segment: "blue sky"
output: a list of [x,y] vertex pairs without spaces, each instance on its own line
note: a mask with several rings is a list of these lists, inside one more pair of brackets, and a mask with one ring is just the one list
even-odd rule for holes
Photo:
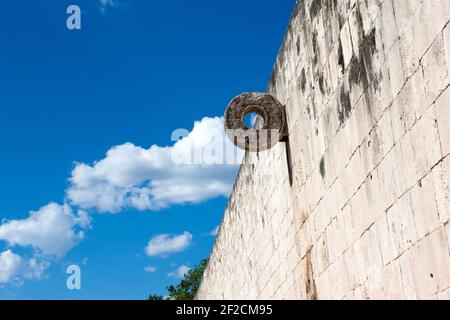
[[[229,100],[243,91],[264,91],[295,1],[291,0],[166,1],[126,0],[107,1],[102,4],[100,0],[69,1],[3,1],[0,12],[0,138],[2,150],[0,160],[0,298],[37,299],[145,299],[149,293],[164,294],[166,285],[177,282],[177,271],[190,267],[209,255],[215,237],[209,234],[220,223],[237,167],[220,165],[203,167],[185,165],[182,169],[170,164],[168,158],[176,151],[185,150],[182,142],[175,146],[170,136],[175,129],[184,128],[193,132],[183,141],[203,144],[203,137],[220,133],[220,119]],[[82,12],[82,30],[70,31],[66,28],[66,7],[71,4],[80,5]],[[66,288],[66,266],[78,264],[82,271],[82,289],[71,291]]]

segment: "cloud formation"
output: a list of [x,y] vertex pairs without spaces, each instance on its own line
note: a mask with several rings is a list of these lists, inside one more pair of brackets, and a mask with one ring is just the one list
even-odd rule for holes
[[41,208],[37,211],[31,212],[28,218],[21,220],[4,221],[0,226],[0,240],[6,241],[11,246],[20,246],[25,247],[30,246],[46,255],[61,257],[68,251],[80,242],[84,237],[84,232],[81,230],[90,226],[89,216],[84,212],[80,212],[77,216],[73,213],[71,208],[67,205],[59,205],[55,203],[51,203]]
[[3,252],[0,255],[0,284],[2,284],[11,281],[16,275],[22,263],[22,261],[21,257],[11,252],[13,251],[9,250],[8,250]]
[[188,273],[191,269],[191,268],[185,265],[182,265],[174,271],[169,273],[168,274],[169,277],[175,277],[173,278],[183,279]]
[[[27,218],[19,220],[5,220],[0,223],[0,241],[4,241],[12,248],[16,247],[33,248],[33,258],[27,259],[9,250],[0,253],[0,284],[16,280],[39,278],[51,262],[63,256],[85,238],[84,231],[91,227],[90,215],[84,210],[91,210],[104,213],[118,213],[126,209],[147,210],[158,210],[172,205],[197,203],[221,196],[228,197],[234,182],[234,178],[244,153],[236,149],[226,137],[223,128],[223,119],[218,117],[212,118],[206,117],[199,121],[195,122],[192,131],[176,130],[172,138],[174,145],[165,147],[154,145],[147,149],[128,143],[113,147],[108,151],[103,159],[92,164],[76,163],[69,179],[69,186],[66,192],[66,204],[51,203],[29,214]],[[188,231],[180,235],[171,236],[166,234],[159,235],[150,240],[146,249],[147,256],[165,256],[185,250],[191,245],[192,236]],[[116,1],[101,0],[103,6],[116,5]],[[151,272],[157,271],[150,265],[144,271]]]
[[99,0],[99,8],[102,13],[104,13],[108,7],[114,7],[118,5],[118,1],[116,0]]
[[172,146],[164,147],[154,145],[147,149],[128,143],[113,147],[107,152],[105,158],[92,164],[78,163],[73,170],[70,179],[70,186],[67,191],[67,198],[72,204],[85,209],[93,209],[105,213],[116,213],[126,209],[149,210],[158,210],[172,205],[202,202],[220,196],[228,196],[233,185],[236,172],[243,155],[235,149],[225,136],[223,128],[223,118],[205,118],[200,121],[195,122],[193,130]]
[[35,278],[37,279],[41,277],[44,271],[48,267],[48,263],[43,261],[39,262],[35,259],[31,259],[27,260],[14,253],[10,249],[0,253],[0,285],[14,281],[20,282],[24,279],[31,279]]
[[149,273],[153,273],[157,271],[157,268],[153,266],[150,265],[144,268],[144,270],[145,272]]
[[220,227],[220,225],[216,227],[207,234],[214,237],[216,237],[219,231]]
[[171,254],[183,251],[191,245],[192,241],[192,236],[189,232],[185,232],[180,235],[171,236],[167,234],[158,235],[154,237],[149,241],[147,246],[145,250],[148,256],[167,256]]

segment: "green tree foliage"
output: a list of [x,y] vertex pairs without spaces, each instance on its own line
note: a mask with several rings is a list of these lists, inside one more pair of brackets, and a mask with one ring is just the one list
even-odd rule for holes
[[185,275],[184,279],[183,279],[176,285],[171,285],[167,287],[168,294],[167,298],[162,296],[153,294],[149,295],[148,300],[193,300],[200,285],[202,280],[205,268],[208,260],[204,259],[197,265]]

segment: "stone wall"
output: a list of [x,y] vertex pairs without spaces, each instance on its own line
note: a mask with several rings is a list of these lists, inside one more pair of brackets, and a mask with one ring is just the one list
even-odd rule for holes
[[[267,90],[286,105],[289,130],[291,165],[287,161],[285,143],[279,143],[270,151],[247,154],[232,193],[197,299],[407,299],[450,299],[450,88],[450,0],[304,0],[297,3]],[[289,166],[293,175],[289,179]]]

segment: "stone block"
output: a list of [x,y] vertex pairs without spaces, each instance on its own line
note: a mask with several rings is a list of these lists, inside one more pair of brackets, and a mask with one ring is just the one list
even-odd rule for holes
[[341,30],[340,35],[340,39],[342,47],[343,60],[344,64],[344,67],[346,70],[353,56],[353,48],[352,44],[351,39],[350,29],[348,19],[344,24]]
[[410,131],[406,133],[400,143],[401,144],[402,154],[405,164],[405,177],[408,182],[408,187],[411,187],[424,177],[431,169],[442,157],[439,138],[439,134],[437,128],[437,124],[434,107],[432,107],[427,110]]
[[440,143],[442,148],[442,152],[444,156],[450,154],[450,87],[445,90],[445,91],[437,100],[435,104],[436,110],[436,114],[438,125]]
[[389,232],[388,224],[386,215],[382,215],[377,221],[374,226],[377,237],[381,255],[384,266],[388,264],[395,258],[394,256],[395,248],[393,247],[393,243],[391,239],[391,236]]
[[441,32],[423,58],[422,62],[425,85],[425,93],[427,106],[431,105],[436,100],[443,90],[447,87],[450,82],[450,76],[449,71],[446,66],[446,52],[444,48],[444,38]]
[[447,251],[445,230],[442,228],[422,240],[401,258],[402,272],[406,298],[417,299],[430,299],[436,294],[448,288],[450,284],[450,258]]
[[440,32],[441,32],[448,21],[450,9],[450,3],[445,0],[437,0],[435,1],[421,1],[417,4],[417,8],[415,12],[416,23],[417,29],[415,30],[417,45],[417,53],[419,57],[422,57],[429,48]]
[[393,300],[400,300],[404,299],[404,296],[401,273],[400,264],[398,261],[394,261],[384,268],[382,272],[382,288],[384,296],[383,297],[384,299]]
[[395,98],[398,94],[405,83],[406,79],[401,60],[399,41],[395,41],[390,51],[387,54],[387,60],[390,78],[391,83],[392,95]]
[[394,251],[394,257],[398,256],[414,245],[418,238],[416,228],[415,230],[415,225],[411,202],[411,198],[409,193],[407,193],[387,212],[387,216],[390,238],[392,239]]
[[394,14],[393,0],[384,0],[381,6],[381,15],[380,13],[381,30],[383,37],[383,44],[384,48],[389,52],[393,45],[397,40],[398,38],[398,32],[396,18]]
[[393,136],[394,143],[397,143],[402,138],[406,131],[405,126],[403,119],[402,106],[398,103],[398,99],[396,99],[389,110],[391,123],[391,127]]
[[439,221],[433,175],[429,174],[416,185],[415,185],[411,191],[412,204],[415,224],[419,240],[420,239],[437,229],[439,225]]

